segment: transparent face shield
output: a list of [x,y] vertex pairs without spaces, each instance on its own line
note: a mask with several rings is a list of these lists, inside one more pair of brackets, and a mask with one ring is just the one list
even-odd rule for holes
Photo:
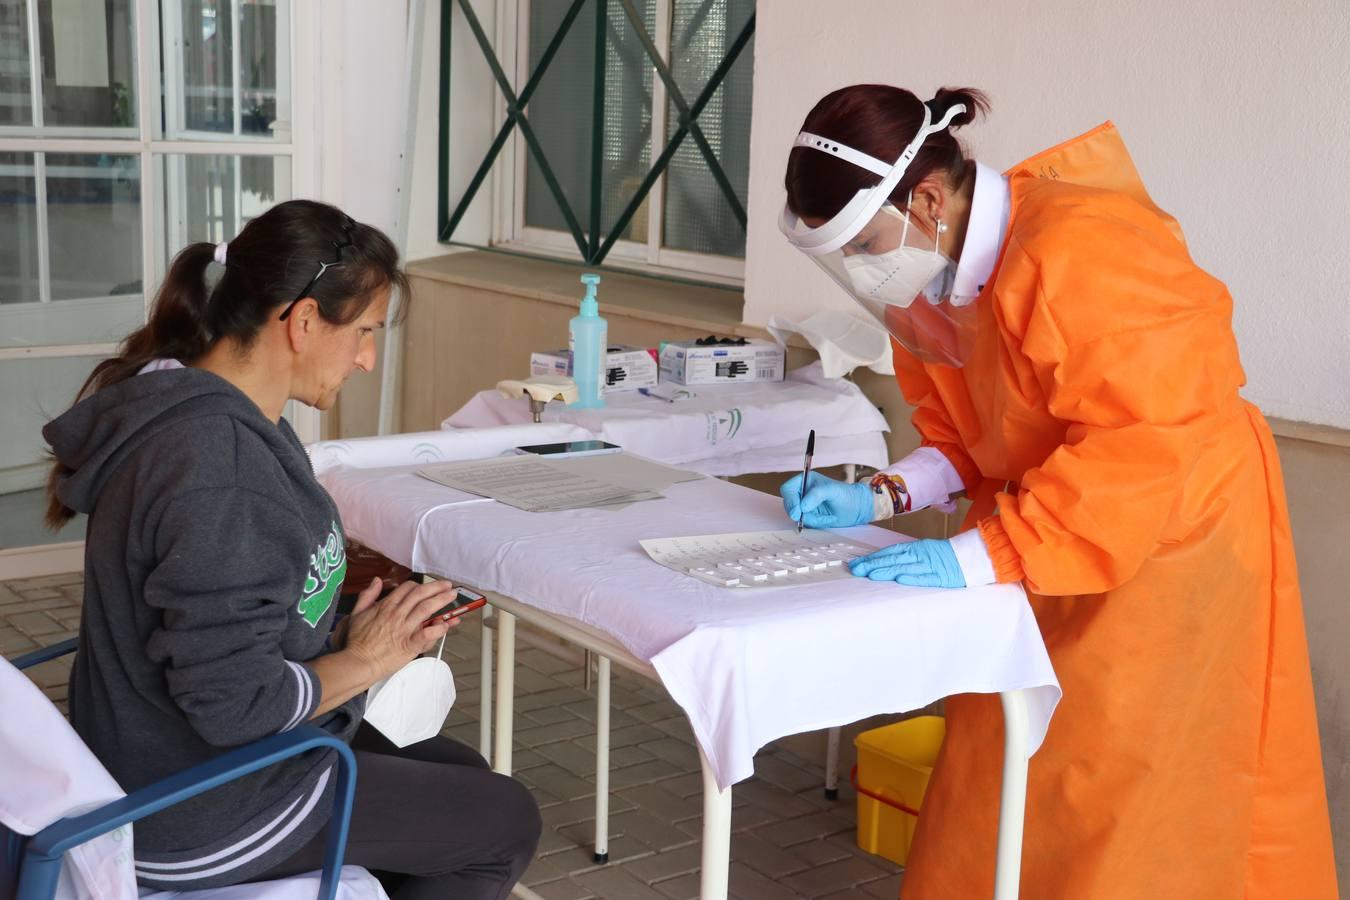
[[927,136],[944,128],[965,107],[957,104],[936,124],[930,123],[926,105],[923,127],[895,164],[888,165],[855,150],[807,133],[798,136],[797,145],[827,152],[882,176],[880,184],[862,190],[830,221],[808,224],[785,207],[779,227],[791,243],[815,261],[843,290],[855,299],[897,342],[922,361],[958,367],[968,359],[974,345],[976,309],[972,298],[953,297],[951,291],[956,265],[938,250],[937,238],[889,201],[889,195]]

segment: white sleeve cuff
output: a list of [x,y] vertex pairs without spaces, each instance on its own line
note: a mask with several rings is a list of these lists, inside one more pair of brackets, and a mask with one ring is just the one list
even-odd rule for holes
[[883,472],[898,475],[904,480],[911,499],[911,511],[937,506],[947,512],[951,512],[949,500],[951,496],[964,490],[964,485],[959,475],[946,456],[935,447],[920,447]]
[[978,528],[973,528],[950,539],[950,543],[956,556],[968,588],[992,584],[997,582],[992,560]]

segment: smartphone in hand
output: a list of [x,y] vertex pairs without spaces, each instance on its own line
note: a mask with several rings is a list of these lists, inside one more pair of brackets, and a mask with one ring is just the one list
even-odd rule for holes
[[457,587],[455,597],[426,621],[422,623],[423,627],[428,627],[437,623],[447,621],[482,607],[488,603],[483,595],[462,587]]

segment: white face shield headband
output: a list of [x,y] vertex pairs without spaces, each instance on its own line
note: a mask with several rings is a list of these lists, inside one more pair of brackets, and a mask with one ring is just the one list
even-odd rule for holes
[[922,124],[914,138],[893,163],[888,164],[850,147],[804,131],[795,138],[794,147],[804,147],[835,156],[881,177],[881,181],[869,188],[862,189],[837,213],[827,222],[816,228],[809,227],[785,206],[780,221],[780,229],[795,247],[810,256],[823,255],[841,250],[868,224],[888,200],[927,138],[932,134],[945,130],[953,119],[967,109],[964,104],[954,104],[937,123],[932,123],[930,107],[924,104]]
[[812,229],[785,205],[779,227],[793,245],[806,254],[900,344],[921,360],[952,366],[962,366],[974,344],[975,310],[967,298],[950,297],[955,264],[939,250],[937,239],[947,226],[939,221],[936,234],[930,235],[914,225],[909,212],[897,208],[889,199],[928,136],[946,129],[954,117],[966,111],[963,103],[952,106],[935,124],[925,103],[922,126],[894,163],[888,164],[855,149],[803,131],[793,145],[832,155],[881,177],[877,184],[858,191],[845,207],[826,222]]

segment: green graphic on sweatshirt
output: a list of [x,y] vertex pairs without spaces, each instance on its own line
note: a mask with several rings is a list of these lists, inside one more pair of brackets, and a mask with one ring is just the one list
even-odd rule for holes
[[311,628],[316,627],[333,603],[344,579],[347,567],[344,540],[337,522],[333,522],[326,542],[318,546],[310,558],[310,564],[297,610]]

